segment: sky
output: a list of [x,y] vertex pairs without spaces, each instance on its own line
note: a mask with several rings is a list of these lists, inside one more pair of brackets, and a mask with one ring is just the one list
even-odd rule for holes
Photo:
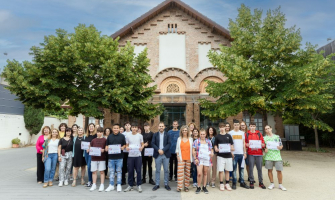
[[[164,1],[165,0],[0,0],[0,72],[6,64],[7,59],[11,60],[15,59],[21,62],[25,60],[31,61],[32,57],[29,54],[31,46],[37,46],[44,40],[44,36],[49,35],[54,35],[56,29],[60,28],[72,32],[79,23],[88,25],[93,24],[104,35],[110,35]],[[263,17],[267,10],[281,7],[281,11],[285,14],[287,20],[286,27],[290,27],[295,26],[300,29],[303,40],[303,44],[309,42],[320,47],[325,45],[335,39],[335,0],[322,0],[318,1],[312,0],[183,0],[183,2],[224,27],[228,29],[229,19],[235,20],[238,13],[238,9],[242,3],[249,7],[253,10],[257,8],[263,10]]]

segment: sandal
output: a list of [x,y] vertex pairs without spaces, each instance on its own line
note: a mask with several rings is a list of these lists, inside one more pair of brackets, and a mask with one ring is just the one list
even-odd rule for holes
[[81,179],[81,185],[85,185],[85,183],[84,179]]
[[72,187],[75,187],[76,185],[76,180],[73,180]]
[[182,190],[177,188],[177,192],[182,192],[180,191]]
[[189,190],[186,186],[184,189],[185,192],[189,192]]

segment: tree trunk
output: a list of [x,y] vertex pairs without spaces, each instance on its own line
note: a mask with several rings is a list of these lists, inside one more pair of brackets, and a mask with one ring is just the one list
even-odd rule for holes
[[31,145],[32,136],[31,133],[28,141],[28,145]]
[[263,122],[263,131],[264,131],[263,135],[265,135],[265,126],[268,125],[267,115],[267,111],[266,110],[262,110]]
[[315,136],[315,146],[317,151],[319,151],[319,144],[318,133],[316,125],[314,128]]

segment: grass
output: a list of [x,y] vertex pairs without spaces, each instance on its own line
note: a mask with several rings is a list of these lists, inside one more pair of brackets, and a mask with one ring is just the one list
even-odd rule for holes
[[307,151],[314,152],[324,153],[328,153],[329,151],[330,150],[319,148],[319,150],[315,149],[317,148],[307,148]]

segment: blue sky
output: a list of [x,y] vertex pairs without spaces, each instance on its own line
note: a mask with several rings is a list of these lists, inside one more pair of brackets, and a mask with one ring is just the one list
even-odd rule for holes
[[[73,33],[73,28],[80,23],[88,24],[94,24],[97,29],[105,35],[110,35],[163,1],[164,0],[54,0],[0,0],[0,69],[5,65],[7,59],[15,59],[19,61],[27,60],[31,60],[29,53],[30,46],[37,45],[42,42],[44,36],[54,34],[56,29],[61,28]],[[327,38],[335,39],[335,0],[323,0],[319,1],[311,0],[182,0],[184,2],[224,27],[228,29],[229,18],[235,19],[237,15],[237,10],[240,6],[243,3],[252,9],[258,8],[263,10],[263,16],[270,9],[274,9],[281,5],[281,11],[286,15],[287,21],[286,23],[287,27],[295,25],[300,28],[303,39],[303,44],[309,42],[316,44],[320,47],[330,42]]]

